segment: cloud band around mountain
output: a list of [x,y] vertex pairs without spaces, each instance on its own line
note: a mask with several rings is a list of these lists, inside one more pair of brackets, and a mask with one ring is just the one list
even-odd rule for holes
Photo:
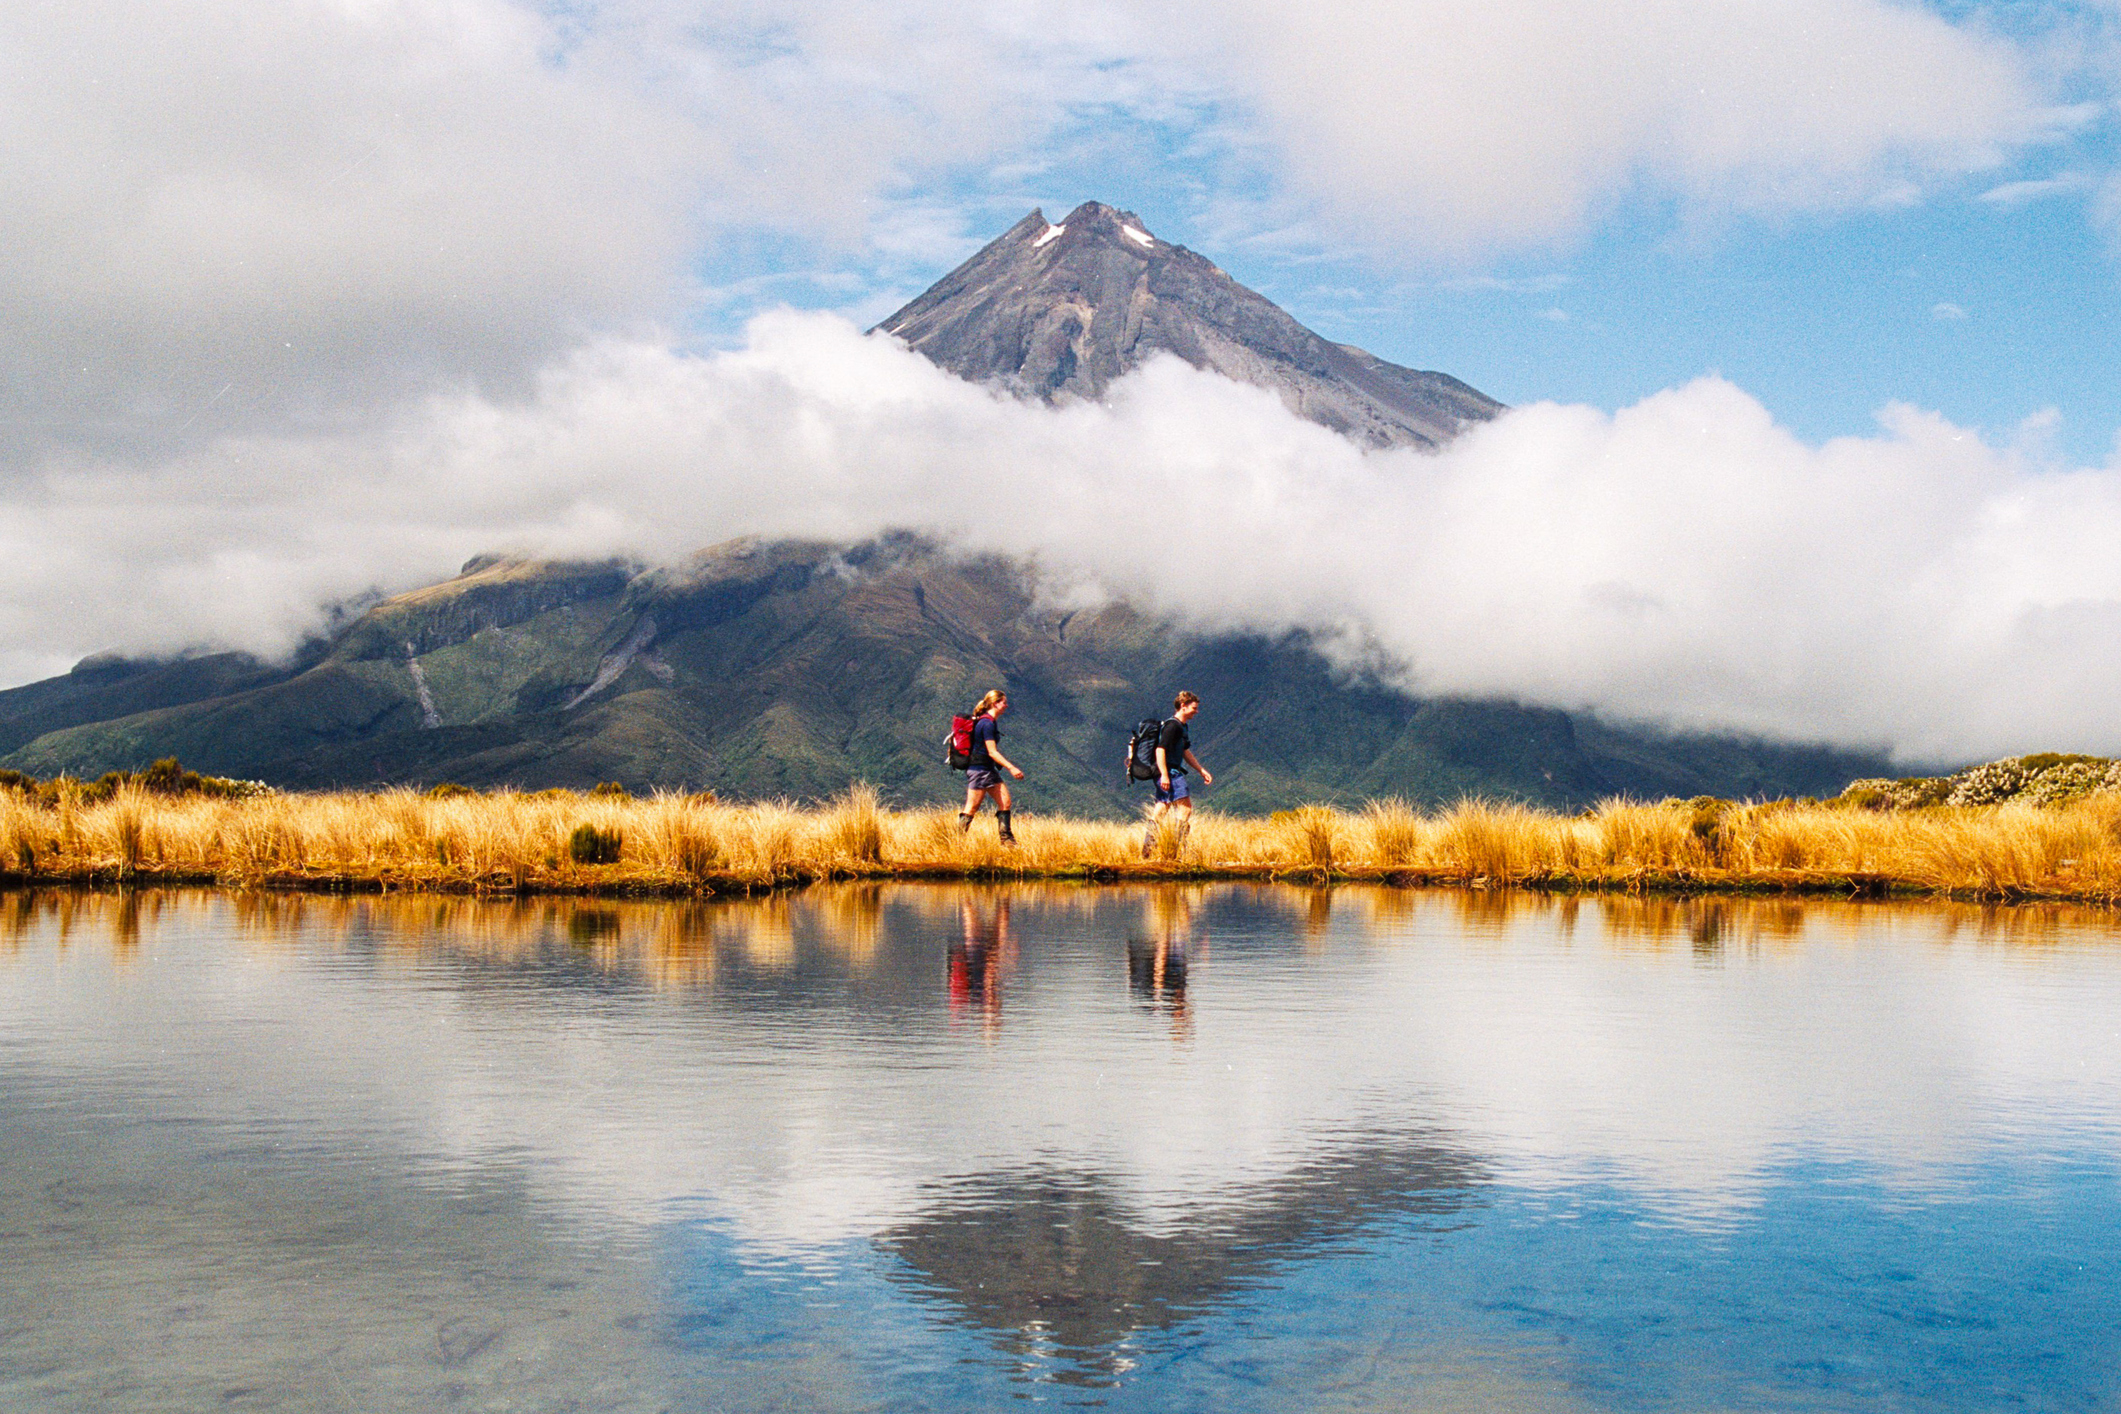
[[1200,628],[1320,631],[1423,692],[1503,695],[1618,715],[1965,757],[2039,748],[2121,752],[2121,572],[2109,550],[2121,532],[2121,466],[2050,470],[1913,408],[1888,409],[1878,435],[1807,446],[1734,385],[1705,378],[1613,414],[1548,403],[1514,410],[1434,454],[1365,451],[1286,412],[1273,396],[1164,359],[1117,383],[1106,402],[1045,409],[960,381],[894,344],[826,315],[761,318],[743,350],[693,357],[654,343],[600,343],[548,368],[530,397],[439,399],[382,433],[236,438],[168,462],[59,464],[0,502],[1,640],[19,677],[89,649],[170,650],[214,641],[280,651],[316,622],[320,605],[373,587],[410,588],[485,550],[672,558],[736,534],[852,539],[899,527],[939,533],[966,550],[1032,557],[1058,593],[1133,595]]

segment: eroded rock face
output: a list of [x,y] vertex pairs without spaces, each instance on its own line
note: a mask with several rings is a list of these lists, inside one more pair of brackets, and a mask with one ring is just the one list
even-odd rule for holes
[[1071,396],[1095,399],[1117,378],[1158,352],[1278,393],[1292,412],[1372,446],[1438,447],[1468,425],[1494,417],[1503,405],[1449,375],[1407,369],[1321,337],[1190,249],[1161,242],[1132,214],[1090,201],[1055,225],[1036,210],[879,326],[954,374],[1052,401]]

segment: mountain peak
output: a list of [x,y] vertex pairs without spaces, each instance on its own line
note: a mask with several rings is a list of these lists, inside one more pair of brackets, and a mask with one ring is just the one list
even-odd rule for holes
[[1057,225],[1049,225],[1033,240],[1034,248],[1040,248],[1073,235],[1077,243],[1104,242],[1144,259],[1161,248],[1168,251],[1147,229],[1141,217],[1092,201],[1083,203]]
[[912,302],[877,326],[956,374],[1055,402],[1068,397],[1099,398],[1112,381],[1157,352],[1172,353],[1194,366],[1275,391],[1292,412],[1374,446],[1438,446],[1469,424],[1495,416],[1502,405],[1448,375],[1405,369],[1355,348],[1327,341],[1193,251],[1160,240],[1134,212],[1088,200],[1054,224],[1037,208]]

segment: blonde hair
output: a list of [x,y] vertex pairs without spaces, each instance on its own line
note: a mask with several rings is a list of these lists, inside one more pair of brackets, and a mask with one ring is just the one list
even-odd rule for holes
[[996,704],[1007,700],[1007,693],[1000,689],[989,690],[981,699],[976,706],[972,715],[977,716],[983,715]]

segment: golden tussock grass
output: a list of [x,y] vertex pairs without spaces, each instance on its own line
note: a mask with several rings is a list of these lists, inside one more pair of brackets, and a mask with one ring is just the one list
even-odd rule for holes
[[1477,799],[1432,812],[1387,799],[1350,812],[1312,805],[1259,820],[1198,812],[1185,839],[1168,820],[1145,862],[1142,824],[1018,815],[1018,848],[1002,846],[988,815],[963,834],[953,809],[889,810],[872,788],[860,785],[823,806],[718,803],[707,797],[663,795],[642,799],[560,792],[469,794],[437,799],[404,790],[220,798],[157,796],[130,786],[94,803],[64,794],[49,803],[0,792],[0,874],[15,882],[187,881],[220,885],[532,893],[698,893],[752,890],[807,880],[909,877],[1099,878],[1163,877],[1296,878],[1559,888],[1734,889],[1936,893],[1962,897],[2121,900],[2121,795],[2099,794],[2060,807],[2019,804],[1877,813],[1779,802],[1764,804],[1607,802],[1577,817]]

